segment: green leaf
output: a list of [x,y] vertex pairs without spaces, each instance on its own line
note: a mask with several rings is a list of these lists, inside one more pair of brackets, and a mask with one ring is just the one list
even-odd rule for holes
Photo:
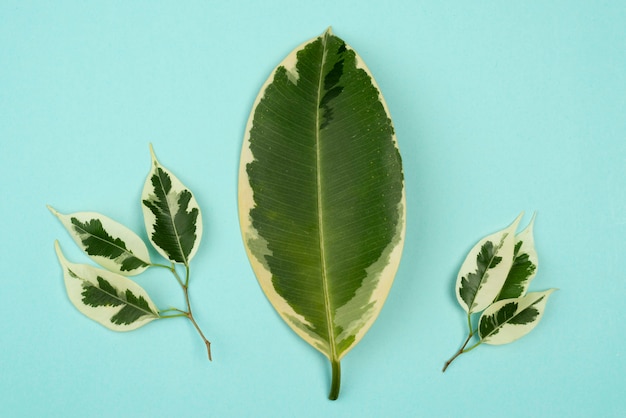
[[146,180],[142,194],[143,211],[146,228],[150,241],[161,255],[173,262],[187,265],[196,253],[201,239],[203,227],[200,209],[196,200],[191,191],[184,186],[181,181],[159,163],[151,146],[152,168]]
[[49,210],[59,219],[79,247],[94,261],[109,270],[125,275],[135,275],[144,271],[151,263],[148,250],[144,242],[131,230],[119,223],[103,215],[93,212],[78,212],[66,215],[60,213],[48,205]]
[[482,311],[493,302],[499,293],[506,279],[513,260],[514,242],[514,235],[522,215],[520,215],[509,227],[481,239],[470,251],[459,271],[456,284],[458,302],[468,314]]
[[502,288],[496,300],[522,297],[526,292],[530,283],[535,277],[538,264],[538,257],[534,245],[533,230],[534,216],[527,227],[515,237],[514,258],[513,263]]
[[488,344],[497,345],[506,344],[521,338],[535,328],[543,315],[548,297],[556,289],[550,289],[543,292],[537,292],[529,293],[525,296],[520,298],[500,300],[487,308],[480,317],[478,330],[481,341]]
[[377,317],[387,296],[399,264],[404,239],[405,221],[405,199],[401,159],[387,107],[370,73],[354,50],[329,31],[299,47],[281,62],[261,89],[250,116],[242,150],[239,185],[239,207],[242,232],[248,255],[261,287],[278,313],[298,335],[329,358],[334,372],[330,398],[338,396],[340,359],[358,343]]
[[87,265],[70,263],[63,254],[58,243],[55,241],[55,249],[64,274],[64,279],[67,293],[70,300],[79,311],[91,319],[114,331],[131,331],[159,318],[159,311],[144,290],[138,285],[127,277],[112,272]]

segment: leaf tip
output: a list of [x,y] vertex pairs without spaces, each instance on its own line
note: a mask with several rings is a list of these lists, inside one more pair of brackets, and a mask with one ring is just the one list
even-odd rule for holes
[[536,212],[533,212],[533,214],[529,223],[527,227],[527,228],[531,234],[533,231],[534,225],[537,214]]
[[511,227],[515,230],[516,230],[524,215],[524,211],[522,211],[513,222],[511,225]]
[[527,233],[531,235],[533,234],[534,223],[536,218],[536,212],[533,212],[531,219],[527,225],[520,233]]
[[51,205],[46,205],[47,209],[54,215],[57,217],[61,216],[60,215],[60,213],[54,209]]
[[149,143],[149,146],[152,163],[154,166],[158,166],[159,164],[158,160],[154,151],[154,149],[152,143]]
[[56,252],[58,258],[61,262],[66,261],[66,260],[62,251],[58,240],[55,240],[54,243],[55,252]]

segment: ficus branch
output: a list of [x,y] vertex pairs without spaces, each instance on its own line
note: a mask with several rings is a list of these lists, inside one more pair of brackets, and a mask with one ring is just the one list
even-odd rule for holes
[[212,356],[210,347],[211,343],[205,336],[195,319],[192,312],[188,289],[189,285],[190,271],[189,265],[185,263],[185,280],[183,281],[177,271],[175,263],[173,263],[169,266],[158,264],[153,264],[153,266],[166,268],[171,271],[183,291],[187,311],[173,308],[162,312],[172,311],[176,311],[180,314],[173,315],[161,316],[161,318],[168,318],[181,317],[183,316],[189,319],[206,345],[209,361],[212,361]]
[[210,344],[210,342],[205,336],[196,321],[193,315],[189,298],[188,289],[188,278],[189,268],[190,267],[186,266],[187,270],[187,277],[186,284],[181,285],[184,294],[185,300],[187,306],[187,310],[186,315],[192,323],[196,329],[206,346],[209,361],[213,360],[212,359]]

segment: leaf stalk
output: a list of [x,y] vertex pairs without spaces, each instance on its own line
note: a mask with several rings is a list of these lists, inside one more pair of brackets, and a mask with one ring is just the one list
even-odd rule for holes
[[339,396],[341,377],[341,369],[339,360],[331,360],[332,376],[331,386],[329,396],[329,400],[336,400]]

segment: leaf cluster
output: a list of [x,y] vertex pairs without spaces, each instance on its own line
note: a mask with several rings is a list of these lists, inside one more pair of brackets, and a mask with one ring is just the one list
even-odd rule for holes
[[[533,238],[534,217],[526,228],[516,235],[516,231],[522,214],[509,226],[480,240],[470,251],[460,269],[456,284],[456,294],[458,302],[467,313],[468,335],[463,345],[444,366],[443,371],[460,355],[469,351],[484,343],[494,345],[506,344],[515,341],[534,329],[542,317],[548,297],[556,289],[527,293],[530,283],[536,276],[538,261]],[[477,327],[472,322],[474,314],[480,314]],[[477,340],[476,344],[467,347],[474,336]]]
[[[81,250],[102,268],[86,264],[76,264],[68,261],[56,240],[55,249],[64,274],[64,280],[68,297],[77,309],[89,318],[114,331],[128,331],[136,329],[156,319],[186,317],[191,321],[205,343],[209,359],[211,359],[210,343],[205,337],[196,322],[191,309],[188,291],[190,275],[190,262],[197,251],[202,236],[202,219],[200,209],[191,191],[183,185],[177,177],[159,163],[151,146],[152,166],[144,185],[141,198],[145,226],[150,243],[168,263],[156,263],[151,260],[147,245],[135,232],[111,218],[96,212],[79,212],[63,215],[48,205],[49,210],[58,218]],[[162,268],[170,271],[182,289],[187,309],[171,308],[159,310],[144,289],[128,277],[140,274],[150,267]]]

